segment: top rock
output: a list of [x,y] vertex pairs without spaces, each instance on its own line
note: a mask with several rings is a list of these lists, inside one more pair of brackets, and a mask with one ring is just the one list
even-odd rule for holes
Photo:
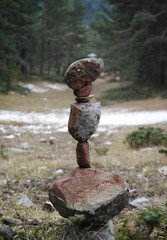
[[78,90],[88,85],[92,82],[96,80],[104,70],[104,64],[102,60],[101,59],[91,58],[84,58],[86,59],[81,59],[71,64],[67,69],[65,73],[65,80],[68,86],[74,90]]

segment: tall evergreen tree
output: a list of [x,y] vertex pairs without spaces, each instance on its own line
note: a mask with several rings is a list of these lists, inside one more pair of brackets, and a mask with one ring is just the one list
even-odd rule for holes
[[167,50],[167,33],[166,29],[167,19],[167,2],[163,0],[132,1],[134,0],[108,0],[108,3],[114,5],[110,12],[105,7],[104,10],[105,14],[98,18],[100,19],[100,25],[98,25],[95,20],[93,27],[97,32],[100,37],[101,49],[102,56],[103,56],[110,71],[114,71],[119,70],[123,76],[131,80],[139,85],[142,85],[147,83],[159,87],[163,86],[167,84],[167,71],[166,73],[167,60],[166,56]]
[[1,23],[0,34],[0,58],[1,62],[0,69],[0,73],[1,89],[4,89],[4,91],[9,91],[11,87],[11,81],[12,71],[17,69],[17,71],[21,71],[24,76],[27,77],[29,64],[32,60],[30,53],[32,53],[32,47],[35,54],[35,48],[31,45],[31,41],[35,39],[35,35],[33,31],[35,22],[34,15],[39,9],[38,5],[38,1],[30,0],[23,1],[9,0],[2,0],[0,4],[0,19]]

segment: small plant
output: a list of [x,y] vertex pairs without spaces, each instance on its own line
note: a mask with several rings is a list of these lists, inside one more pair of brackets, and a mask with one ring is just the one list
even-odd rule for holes
[[[161,209],[157,207],[152,208],[148,207],[147,209],[141,210],[140,211],[136,217],[134,216],[129,216],[124,219],[122,225],[118,228],[120,229],[116,229],[116,240],[127,240],[131,239],[135,240],[139,240],[148,239],[146,240],[153,239],[160,239],[157,237],[161,237],[161,239],[166,239],[167,233],[167,217],[166,210]],[[156,228],[156,230],[152,236],[152,234],[155,228]],[[167,203],[166,202],[165,207],[167,207]]]
[[167,155],[167,149],[161,148],[163,149],[159,149],[159,153],[163,153]]
[[83,215],[79,215],[75,214],[75,215],[68,218],[61,218],[60,222],[66,224],[67,225],[76,224],[80,224],[85,220],[85,216]]
[[127,240],[132,239],[137,240],[141,240],[143,239],[141,234],[138,228],[136,228],[135,222],[130,222],[128,218],[125,218],[122,225],[117,232],[116,236],[116,240]]
[[51,240],[58,239],[56,238],[57,234],[57,231],[59,227],[59,226],[52,222],[49,222],[45,224],[41,224],[36,227],[31,228],[28,232],[28,229],[24,229],[27,231],[22,231],[18,232],[17,237],[14,239],[21,240],[47,240],[45,239]]
[[139,220],[139,224],[144,223],[146,226],[148,230],[148,234],[150,235],[155,227],[159,227],[162,221],[163,215],[163,211],[160,209],[156,207],[155,208],[151,209],[153,208],[149,208],[146,210],[142,210],[139,214],[138,216]]
[[0,159],[5,160],[9,159],[8,158],[8,155],[4,153],[4,150],[2,149],[0,149]]
[[164,91],[161,95],[162,98],[165,99],[167,98],[167,91]]
[[127,135],[125,141],[126,142],[133,148],[145,147],[153,145],[162,145],[167,146],[167,135],[164,131],[164,130],[160,128],[146,127],[141,127],[136,131],[134,131]]
[[29,89],[18,84],[12,84],[11,88],[11,92],[12,91],[16,92],[22,95],[27,95],[28,91],[29,92],[31,91]]
[[106,155],[106,154],[109,150],[109,149],[105,147],[106,148],[94,148],[97,154],[101,156]]

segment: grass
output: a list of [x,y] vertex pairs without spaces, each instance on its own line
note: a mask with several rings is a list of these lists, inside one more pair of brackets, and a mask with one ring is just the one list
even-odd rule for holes
[[[15,231],[23,233],[21,240],[25,235],[25,239],[34,239],[32,234],[38,234],[38,238],[44,229],[47,236],[43,239],[56,239],[53,231],[61,227],[59,220],[60,216],[56,210],[51,213],[43,209],[44,204],[48,199],[48,188],[52,182],[58,175],[57,170],[62,168],[64,174],[70,171],[77,166],[75,154],[76,142],[68,133],[55,133],[53,128],[52,133],[48,135],[40,133],[36,134],[28,132],[22,133],[13,139],[2,138],[8,134],[12,134],[11,130],[6,133],[0,132],[0,180],[7,180],[7,184],[0,184],[0,213],[1,219],[7,217],[23,219],[26,225],[14,226]],[[126,180],[129,185],[130,189],[138,189],[138,197],[144,196],[150,200],[152,206],[158,206],[163,208],[166,201],[166,192],[167,186],[166,175],[158,173],[158,168],[167,165],[167,159],[166,154],[159,153],[159,149],[164,146],[156,146],[150,149],[143,148],[139,149],[131,149],[124,141],[127,134],[133,131],[136,131],[138,127],[124,127],[108,135],[104,132],[100,132],[98,137],[93,137],[91,143],[93,167],[94,168],[119,174]],[[29,93],[26,97],[11,93],[7,96],[0,96],[0,103],[1,109],[23,111],[28,112],[32,111],[43,112],[48,112],[53,108],[69,107],[71,103],[75,101],[70,88],[64,93],[52,90],[44,94]],[[154,110],[165,109],[166,101],[159,98],[126,103],[125,104],[115,103],[111,106],[114,108],[127,107],[138,107],[138,109]],[[113,219],[116,229],[119,229],[123,219],[132,215],[137,216],[139,210],[127,208],[118,216]],[[22,207],[16,204],[17,200],[26,195],[35,204],[35,208],[28,208]],[[102,82],[95,84],[94,89],[98,97],[104,89],[108,88],[108,82]],[[18,153],[10,150],[10,148],[16,148],[21,149],[23,141],[28,143],[28,149],[24,152]],[[56,137],[54,144],[40,142],[41,137],[49,139],[49,137]],[[27,224],[28,219],[33,219],[37,221],[37,225]],[[153,126],[158,128],[160,127],[167,131],[167,126],[162,124]],[[42,82],[38,82],[37,85],[42,87]],[[138,174],[143,174],[142,178],[137,177]],[[19,123],[15,122],[14,125],[19,127]],[[111,142],[111,144],[105,144],[105,142]],[[45,102],[43,98],[49,99]],[[7,127],[11,123],[6,123]],[[115,82],[113,86],[116,87]]]

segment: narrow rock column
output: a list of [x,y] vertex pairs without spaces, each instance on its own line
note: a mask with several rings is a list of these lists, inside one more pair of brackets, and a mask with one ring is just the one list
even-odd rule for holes
[[96,102],[96,103],[89,102],[93,96],[90,94],[92,90],[92,82],[96,80],[96,78],[100,75],[103,70],[104,66],[102,61],[97,59],[83,59],[78,61],[77,61],[70,65],[67,70],[65,74],[65,80],[68,86],[73,89],[73,92],[76,97],[76,103],[71,104],[71,108],[69,120],[68,125],[68,130],[72,137],[78,141],[76,149],[76,154],[77,164],[82,168],[90,168],[92,164],[91,163],[91,150],[90,145],[87,140],[94,134],[97,128],[100,118],[101,113],[100,110],[100,103]]
[[91,160],[91,148],[89,142],[81,142],[83,143],[78,142],[76,149],[76,153],[77,163],[79,166],[79,167],[84,168],[91,168],[92,165]]

